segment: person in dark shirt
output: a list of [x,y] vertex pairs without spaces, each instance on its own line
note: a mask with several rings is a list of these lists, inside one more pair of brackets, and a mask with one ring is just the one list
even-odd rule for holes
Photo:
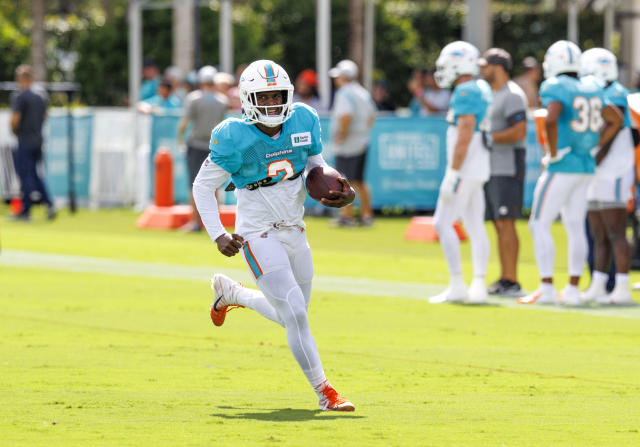
[[32,68],[28,65],[20,65],[16,70],[16,78],[19,90],[11,96],[11,128],[18,138],[18,146],[14,153],[14,164],[21,184],[22,204],[22,210],[14,219],[26,221],[30,220],[30,210],[36,195],[40,197],[40,202],[48,207],[47,218],[52,220],[55,216],[55,210],[44,183],[38,172],[37,167],[42,158],[42,128],[46,113],[46,103],[44,98],[32,90],[33,79]]

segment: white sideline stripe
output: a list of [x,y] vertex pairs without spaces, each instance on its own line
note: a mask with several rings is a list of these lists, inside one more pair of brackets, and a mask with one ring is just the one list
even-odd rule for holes
[[[83,273],[92,273],[125,276],[144,277],[169,280],[184,280],[208,283],[214,272],[226,274],[246,284],[253,284],[253,278],[247,270],[212,266],[191,266],[174,264],[154,263],[74,255],[66,255],[7,249],[0,251],[0,265],[12,267],[38,268]],[[446,285],[413,282],[389,281],[356,277],[324,276],[314,276],[313,289],[326,292],[356,294],[385,297],[398,297],[425,300],[444,289]],[[559,312],[573,312],[591,315],[635,319],[640,319],[640,306],[618,307],[591,307],[568,308],[560,306],[532,306],[517,304],[514,299],[489,297],[490,304],[504,307]]]

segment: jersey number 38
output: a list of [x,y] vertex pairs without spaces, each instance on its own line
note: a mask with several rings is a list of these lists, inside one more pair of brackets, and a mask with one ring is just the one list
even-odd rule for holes
[[577,110],[578,118],[571,121],[571,126],[572,130],[578,133],[582,133],[588,130],[592,132],[598,132],[603,124],[603,120],[601,116],[602,102],[601,98],[596,96],[588,98],[581,96],[576,96],[573,101],[573,109]]

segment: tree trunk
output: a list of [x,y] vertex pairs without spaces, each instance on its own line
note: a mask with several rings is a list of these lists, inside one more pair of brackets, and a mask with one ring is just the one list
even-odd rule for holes
[[45,5],[45,0],[31,0],[33,25],[31,36],[31,57],[34,76],[34,80],[43,82],[47,80],[46,51],[45,29],[44,27]]
[[[363,4],[362,0],[350,0],[349,5],[349,58],[353,60],[361,69],[363,66],[364,44],[363,39]],[[362,68],[360,71],[360,76],[362,73]]]

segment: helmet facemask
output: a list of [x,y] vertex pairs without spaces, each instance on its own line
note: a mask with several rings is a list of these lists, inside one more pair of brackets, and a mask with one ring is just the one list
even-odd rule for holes
[[[266,60],[252,62],[242,74],[239,85],[239,94],[243,111],[244,123],[249,124],[259,123],[268,127],[276,127],[285,122],[290,116],[293,93],[293,87],[285,70],[274,62]],[[263,92],[273,92],[278,90],[282,95],[282,104],[272,105],[258,105],[258,95]]]

